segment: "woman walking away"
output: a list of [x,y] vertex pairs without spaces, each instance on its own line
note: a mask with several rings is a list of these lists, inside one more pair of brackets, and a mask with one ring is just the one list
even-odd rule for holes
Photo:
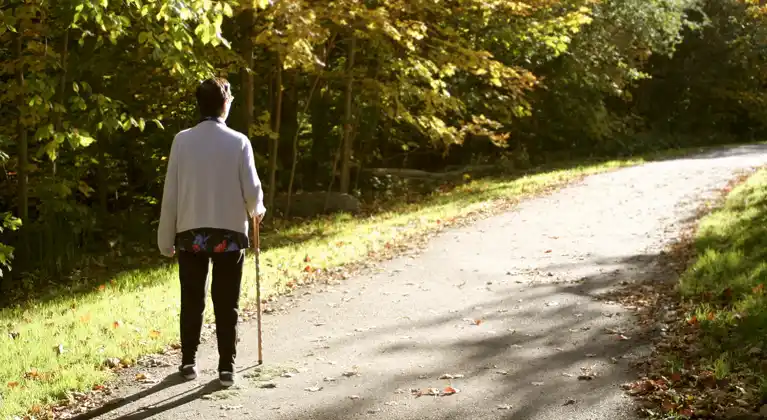
[[266,210],[263,204],[263,192],[254,161],[253,149],[249,140],[245,135],[229,128],[225,124],[232,100],[229,82],[221,78],[204,80],[197,88],[196,97],[201,119],[197,125],[178,133],[173,140],[165,180],[158,234],[158,246],[163,255],[171,257],[178,252],[179,274],[181,288],[180,333],[182,361],[179,371],[186,380],[197,378],[196,353],[199,345],[207,290],[206,283],[210,261],[212,265],[211,291],[215,317],[219,358],[218,369],[220,382],[224,386],[234,385],[237,335],[238,309],[245,249],[249,247],[249,218],[255,218],[259,224]]

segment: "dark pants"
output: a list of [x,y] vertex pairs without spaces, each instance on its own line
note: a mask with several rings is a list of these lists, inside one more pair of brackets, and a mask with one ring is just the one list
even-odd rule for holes
[[236,353],[238,310],[244,259],[244,252],[239,251],[218,253],[195,253],[182,251],[178,253],[179,263],[179,274],[181,286],[181,306],[180,321],[182,360],[182,365],[195,364],[195,357],[200,341],[207,290],[206,280],[210,261],[212,260],[212,300],[214,309],[219,358],[218,370],[233,372]]

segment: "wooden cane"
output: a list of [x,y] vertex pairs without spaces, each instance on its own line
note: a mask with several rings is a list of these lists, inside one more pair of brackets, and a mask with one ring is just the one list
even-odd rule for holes
[[260,274],[260,265],[259,261],[260,253],[260,222],[258,214],[253,220],[254,229],[253,227],[255,246],[255,260],[256,280],[257,314],[257,325],[258,365],[263,365],[262,340],[262,320],[261,297]]

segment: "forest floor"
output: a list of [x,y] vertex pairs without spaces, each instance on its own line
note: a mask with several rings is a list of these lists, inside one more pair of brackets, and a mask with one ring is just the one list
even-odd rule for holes
[[[238,361],[241,371],[238,387],[220,391],[215,380],[215,343],[205,345],[200,358],[203,375],[194,383],[176,380],[177,353],[171,350],[130,363],[108,387],[96,386],[91,393],[69,395],[81,418],[170,418],[350,419],[365,418],[431,419],[603,419],[630,418],[638,408],[620,387],[636,378],[634,364],[654,353],[641,310],[644,304],[614,293],[617,289],[672,284],[677,274],[666,261],[667,251],[697,219],[702,204],[715,202],[724,188],[745,171],[767,164],[767,145],[753,145],[725,149],[593,175],[547,195],[518,202],[520,198],[578,178],[563,172],[496,184],[475,184],[486,196],[469,204],[449,201],[406,219],[382,219],[357,222],[357,230],[345,230],[293,246],[291,259],[264,255],[268,279],[298,266],[306,275],[287,286],[295,292],[271,299],[264,321],[265,366],[256,367],[256,332],[252,323],[242,324]],[[169,290],[173,271],[167,268],[166,279],[146,284],[143,291],[127,291],[122,281],[107,286],[90,302],[93,318],[84,321],[78,307],[70,309],[73,328],[99,321],[106,333],[126,335],[105,343],[87,339],[97,352],[99,345],[155,340],[158,344],[175,333],[177,292]],[[113,320],[126,314],[109,306],[131,304],[123,296],[131,294],[143,318],[128,322]],[[42,381],[40,370],[15,384],[16,389]],[[375,264],[377,258],[397,252],[401,255],[383,264]],[[370,238],[363,253],[349,244],[360,244],[361,238]],[[30,333],[20,321],[17,340]],[[59,418],[74,414],[71,409],[55,410]],[[579,175],[600,172],[605,169],[582,169]],[[428,242],[423,233],[440,231]],[[357,265],[326,270],[345,262]]]

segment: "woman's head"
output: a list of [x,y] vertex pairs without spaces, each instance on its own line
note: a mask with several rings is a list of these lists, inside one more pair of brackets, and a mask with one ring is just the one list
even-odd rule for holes
[[228,116],[232,98],[229,82],[223,78],[211,78],[203,81],[198,87],[196,91],[196,97],[199,111],[202,118],[221,118],[225,120]]

